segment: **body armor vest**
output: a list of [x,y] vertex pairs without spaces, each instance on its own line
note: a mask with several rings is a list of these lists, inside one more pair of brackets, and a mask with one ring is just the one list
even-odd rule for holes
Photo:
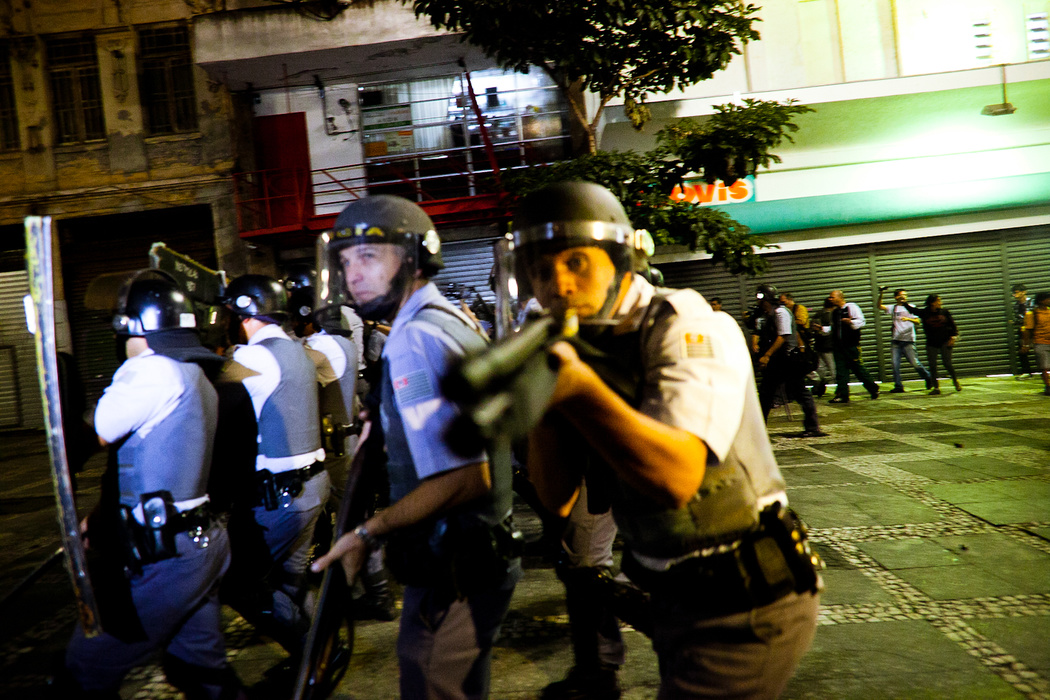
[[[766,439],[749,440],[737,438],[725,459],[717,463],[709,459],[700,488],[685,507],[673,509],[662,506],[616,477],[612,469],[593,451],[589,473],[599,478],[587,481],[589,492],[599,479],[612,485],[609,492],[614,519],[626,542],[633,551],[653,557],[672,558],[704,548],[732,541],[758,526],[758,497],[784,488]],[[638,330],[614,335],[609,328],[584,342],[590,344],[579,354],[608,385],[635,409],[641,405],[646,366],[644,348],[650,330],[660,315],[674,312],[670,303],[658,295],[652,301]],[[748,429],[766,429],[758,405],[753,375],[745,389],[747,393],[741,433]],[[757,425],[747,425],[749,417],[757,417]]]
[[129,507],[140,505],[142,495],[167,490],[176,502],[194,499],[205,495],[212,457],[212,448],[217,418],[217,395],[198,364],[175,362],[182,375],[186,391],[174,410],[143,437],[136,431],[118,448],[120,502]]
[[[394,402],[394,392],[388,364],[384,360],[381,393],[384,434],[388,450],[388,470],[392,501],[398,500],[418,485],[419,481],[413,464],[402,418]],[[488,457],[492,488],[487,495],[456,510],[493,526],[502,522],[511,512],[512,491],[511,487],[512,471],[509,448],[496,447],[489,450]],[[465,355],[477,352],[486,346],[485,340],[451,309],[436,305],[427,305],[422,308],[410,322],[423,321],[436,326],[462,348]]]
[[343,374],[337,380],[319,389],[320,406],[322,415],[331,415],[336,422],[342,425],[350,425],[354,418],[354,404],[356,384],[357,360],[358,356],[356,346],[348,338],[333,335],[328,337],[334,341],[346,358],[346,368]]
[[315,451],[321,447],[319,418],[315,408],[318,404],[318,392],[315,366],[301,346],[293,341],[280,338],[267,338],[258,343],[269,351],[275,358],[281,370],[279,384],[263,405],[258,421],[259,453],[270,458],[295,456]]

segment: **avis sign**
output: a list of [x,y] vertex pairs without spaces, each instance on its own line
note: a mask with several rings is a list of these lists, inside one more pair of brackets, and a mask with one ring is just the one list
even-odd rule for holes
[[754,176],[749,176],[738,180],[728,187],[720,179],[711,185],[701,180],[686,181],[674,188],[670,196],[672,201],[689,203],[707,206],[738,204],[753,200],[755,195],[755,185]]

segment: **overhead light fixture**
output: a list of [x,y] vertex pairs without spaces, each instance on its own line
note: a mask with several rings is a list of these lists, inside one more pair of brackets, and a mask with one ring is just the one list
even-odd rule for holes
[[990,104],[983,107],[981,114],[988,116],[999,116],[1013,114],[1017,109],[1008,101],[1007,96],[1006,77],[1005,64],[1001,64],[1002,102],[997,104]]

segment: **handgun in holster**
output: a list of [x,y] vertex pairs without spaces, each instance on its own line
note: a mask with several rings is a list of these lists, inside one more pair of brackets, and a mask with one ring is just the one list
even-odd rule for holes
[[120,526],[125,537],[128,565],[133,571],[140,572],[143,565],[153,563],[177,556],[175,537],[179,514],[170,493],[165,490],[142,495],[140,500],[142,507],[144,524],[137,521],[131,508],[121,505],[120,510]]
[[291,472],[282,472],[277,475],[266,469],[256,471],[257,486],[261,502],[267,511],[272,511],[282,507],[288,507],[295,498],[302,492],[303,482],[298,470]]
[[809,545],[805,524],[789,509],[784,509],[778,501],[760,513],[760,531],[764,534],[754,542],[754,549],[758,564],[771,588],[788,587],[798,593],[820,591],[823,586],[819,571],[826,566],[820,557]]

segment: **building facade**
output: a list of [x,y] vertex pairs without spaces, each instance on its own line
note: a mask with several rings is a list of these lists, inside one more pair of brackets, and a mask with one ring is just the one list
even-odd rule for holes
[[[492,242],[504,232],[508,203],[500,194],[499,173],[558,160],[571,152],[566,104],[540,70],[509,74],[456,36],[438,31],[398,0],[361,3],[245,0],[44,0],[0,7],[0,406],[18,404],[16,425],[32,425],[40,410],[25,405],[36,389],[19,378],[33,362],[17,301],[24,292],[20,221],[28,213],[55,217],[62,274],[56,285],[70,301],[62,345],[76,354],[90,389],[107,381],[113,363],[99,314],[77,305],[93,275],[143,266],[148,245],[156,240],[234,275],[250,270],[277,273],[283,264],[311,258],[313,239],[349,200],[374,191],[401,194],[422,203],[443,231],[447,269],[438,281],[487,294]],[[965,373],[1007,372],[1016,365],[1009,324],[1009,285],[1024,281],[1032,290],[1050,289],[1050,59],[1049,0],[765,0],[759,13],[762,39],[747,46],[725,71],[682,92],[648,96],[654,120],[636,133],[615,103],[605,110],[598,141],[602,149],[648,149],[660,127],[678,118],[710,115],[714,106],[745,98],[794,99],[817,110],[796,119],[801,131],[776,151],[783,160],[733,188],[686,182],[667,195],[717,207],[781,246],[767,252],[772,268],[766,278],[815,308],[832,288],[841,288],[870,315],[865,347],[887,375],[888,325],[873,312],[873,296],[879,284],[909,287],[913,299],[939,292],[963,328],[956,364]],[[722,296],[730,313],[740,314],[756,281],[730,277],[690,251],[666,249],[655,258],[671,283]]]

